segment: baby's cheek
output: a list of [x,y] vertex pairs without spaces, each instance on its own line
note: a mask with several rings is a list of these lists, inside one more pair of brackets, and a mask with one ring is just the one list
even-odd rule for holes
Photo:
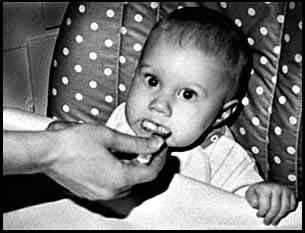
[[169,147],[183,147],[188,146],[195,142],[200,136],[197,132],[198,131],[193,131],[185,129],[186,130],[181,129],[183,130],[173,131],[172,132],[172,133],[168,139],[167,138],[166,142]]

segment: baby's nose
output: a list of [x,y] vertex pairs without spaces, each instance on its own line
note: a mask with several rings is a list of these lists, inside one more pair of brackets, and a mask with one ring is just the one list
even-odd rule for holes
[[154,111],[168,117],[171,116],[172,112],[172,109],[169,101],[165,96],[161,96],[161,97],[154,98],[150,103],[149,107],[151,111]]

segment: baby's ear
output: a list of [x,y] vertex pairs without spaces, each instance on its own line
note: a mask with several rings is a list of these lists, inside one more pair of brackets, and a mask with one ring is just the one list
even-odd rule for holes
[[239,101],[237,99],[233,99],[224,104],[220,114],[218,118],[215,121],[213,125],[213,127],[216,127],[225,122],[230,116],[236,112]]

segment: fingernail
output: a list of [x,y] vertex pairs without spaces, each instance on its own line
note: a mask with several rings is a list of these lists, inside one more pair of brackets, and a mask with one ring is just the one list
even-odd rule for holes
[[160,148],[164,142],[164,139],[161,137],[156,135],[152,135],[153,139],[153,147]]
[[150,161],[152,157],[152,155],[150,154],[139,154],[137,158],[136,159],[139,163],[144,164],[148,164]]

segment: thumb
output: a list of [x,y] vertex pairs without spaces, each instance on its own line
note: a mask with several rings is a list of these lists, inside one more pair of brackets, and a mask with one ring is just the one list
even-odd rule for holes
[[248,190],[246,192],[246,199],[251,206],[256,209],[258,208],[258,197],[255,186],[250,186]]
[[103,138],[105,146],[116,151],[134,154],[151,154],[157,152],[165,142],[163,138],[159,136],[153,134],[150,138],[146,137],[133,136],[118,132],[118,131],[108,128],[111,135],[112,136],[107,136],[107,134],[105,134]]
[[125,176],[129,178],[129,181],[131,185],[137,184],[140,183],[148,182],[156,178],[164,166],[166,161],[168,149],[165,145],[158,152],[158,153],[153,156],[152,161],[148,164],[144,164],[144,165],[137,162],[126,163],[123,167],[124,173],[125,171]]

